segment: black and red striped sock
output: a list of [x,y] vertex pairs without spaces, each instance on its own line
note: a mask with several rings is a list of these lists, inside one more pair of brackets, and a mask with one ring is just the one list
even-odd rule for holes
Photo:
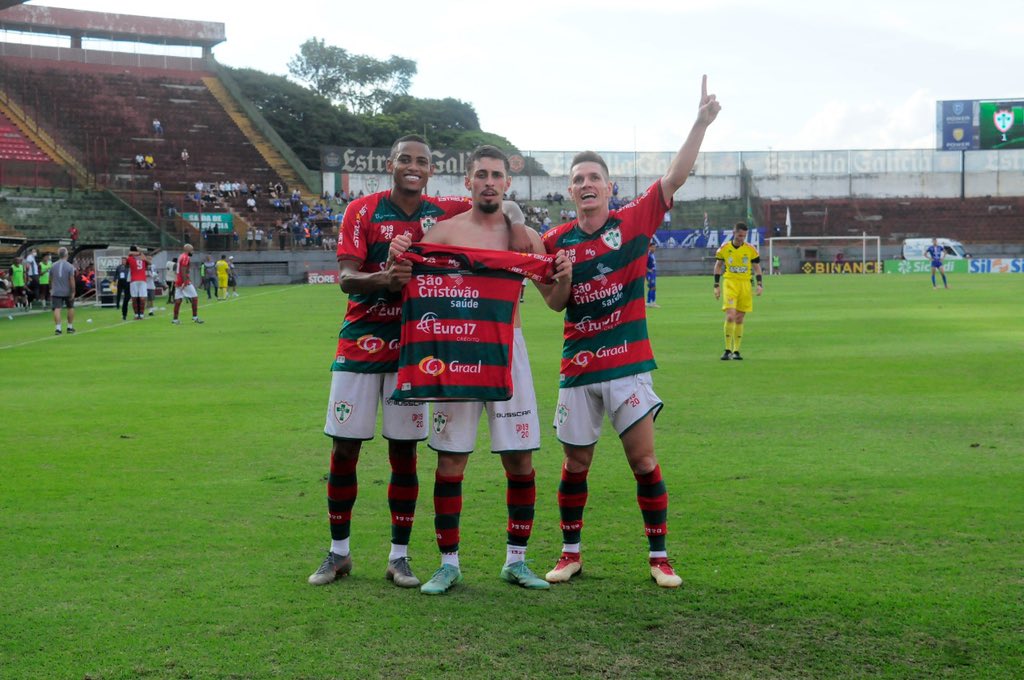
[[563,535],[563,542],[570,545],[579,544],[581,540],[581,532],[583,525],[583,516],[588,496],[588,487],[587,478],[589,470],[575,473],[569,472],[563,464],[561,480],[558,488],[557,499],[560,515],[560,525]]
[[415,454],[411,456],[390,454],[391,474],[387,491],[389,508],[391,513],[391,539],[393,544],[400,545],[408,545],[414,518],[419,489],[417,471],[417,458]]
[[661,473],[659,464],[651,472],[644,474],[634,473],[637,483],[637,499],[642,514],[645,530],[649,543],[649,549],[653,552],[665,551],[667,527],[668,494]]
[[441,553],[458,553],[460,537],[459,528],[462,505],[462,487],[463,475],[447,477],[435,472],[434,499],[435,516],[434,521],[437,543]]
[[516,475],[506,472],[507,486],[506,500],[508,512],[507,535],[507,544],[511,546],[520,546],[525,550],[533,528],[536,498],[535,470],[531,470],[529,474],[523,475]]
[[349,538],[352,509],[356,499],[358,490],[356,468],[358,458],[344,458],[332,455],[327,487],[329,517],[332,540],[339,541]]

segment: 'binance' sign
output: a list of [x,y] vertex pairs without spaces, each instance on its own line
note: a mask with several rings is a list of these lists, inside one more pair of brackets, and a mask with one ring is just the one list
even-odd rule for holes
[[876,261],[854,262],[820,262],[806,261],[801,263],[800,268],[801,272],[807,274],[851,274],[880,273],[882,270],[882,264]]

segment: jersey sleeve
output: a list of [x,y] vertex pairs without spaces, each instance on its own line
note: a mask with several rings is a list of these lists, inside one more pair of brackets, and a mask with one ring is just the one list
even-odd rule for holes
[[345,213],[341,226],[337,243],[336,254],[338,261],[345,260],[353,260],[361,263],[366,260],[367,250],[367,235],[368,220],[372,217],[369,207],[369,202],[364,199],[351,203]]
[[717,250],[715,254],[715,259],[725,261],[726,257],[725,251],[728,244],[722,244]]
[[443,211],[443,215],[439,217],[439,221],[448,219],[471,209],[472,207],[472,199],[468,197],[453,196],[433,197],[425,197],[425,200]]
[[661,179],[659,178],[633,201],[618,211],[618,216],[624,220],[628,219],[640,228],[648,237],[652,237],[656,231],[662,224],[665,212],[671,209],[673,200],[664,198],[662,190]]

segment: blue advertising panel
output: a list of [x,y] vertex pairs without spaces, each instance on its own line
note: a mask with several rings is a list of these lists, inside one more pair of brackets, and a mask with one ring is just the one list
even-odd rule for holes
[[970,150],[979,148],[979,133],[976,121],[977,100],[952,100],[937,102],[937,126],[938,150]]

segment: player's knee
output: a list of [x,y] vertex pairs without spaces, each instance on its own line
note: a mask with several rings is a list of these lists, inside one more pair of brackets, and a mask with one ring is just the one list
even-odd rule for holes
[[653,471],[658,464],[656,457],[655,457],[651,451],[650,455],[642,455],[630,461],[631,470],[636,475],[646,475]]
[[346,461],[357,460],[359,456],[361,442],[348,440],[334,439],[332,445],[332,457],[337,460],[342,461]]

